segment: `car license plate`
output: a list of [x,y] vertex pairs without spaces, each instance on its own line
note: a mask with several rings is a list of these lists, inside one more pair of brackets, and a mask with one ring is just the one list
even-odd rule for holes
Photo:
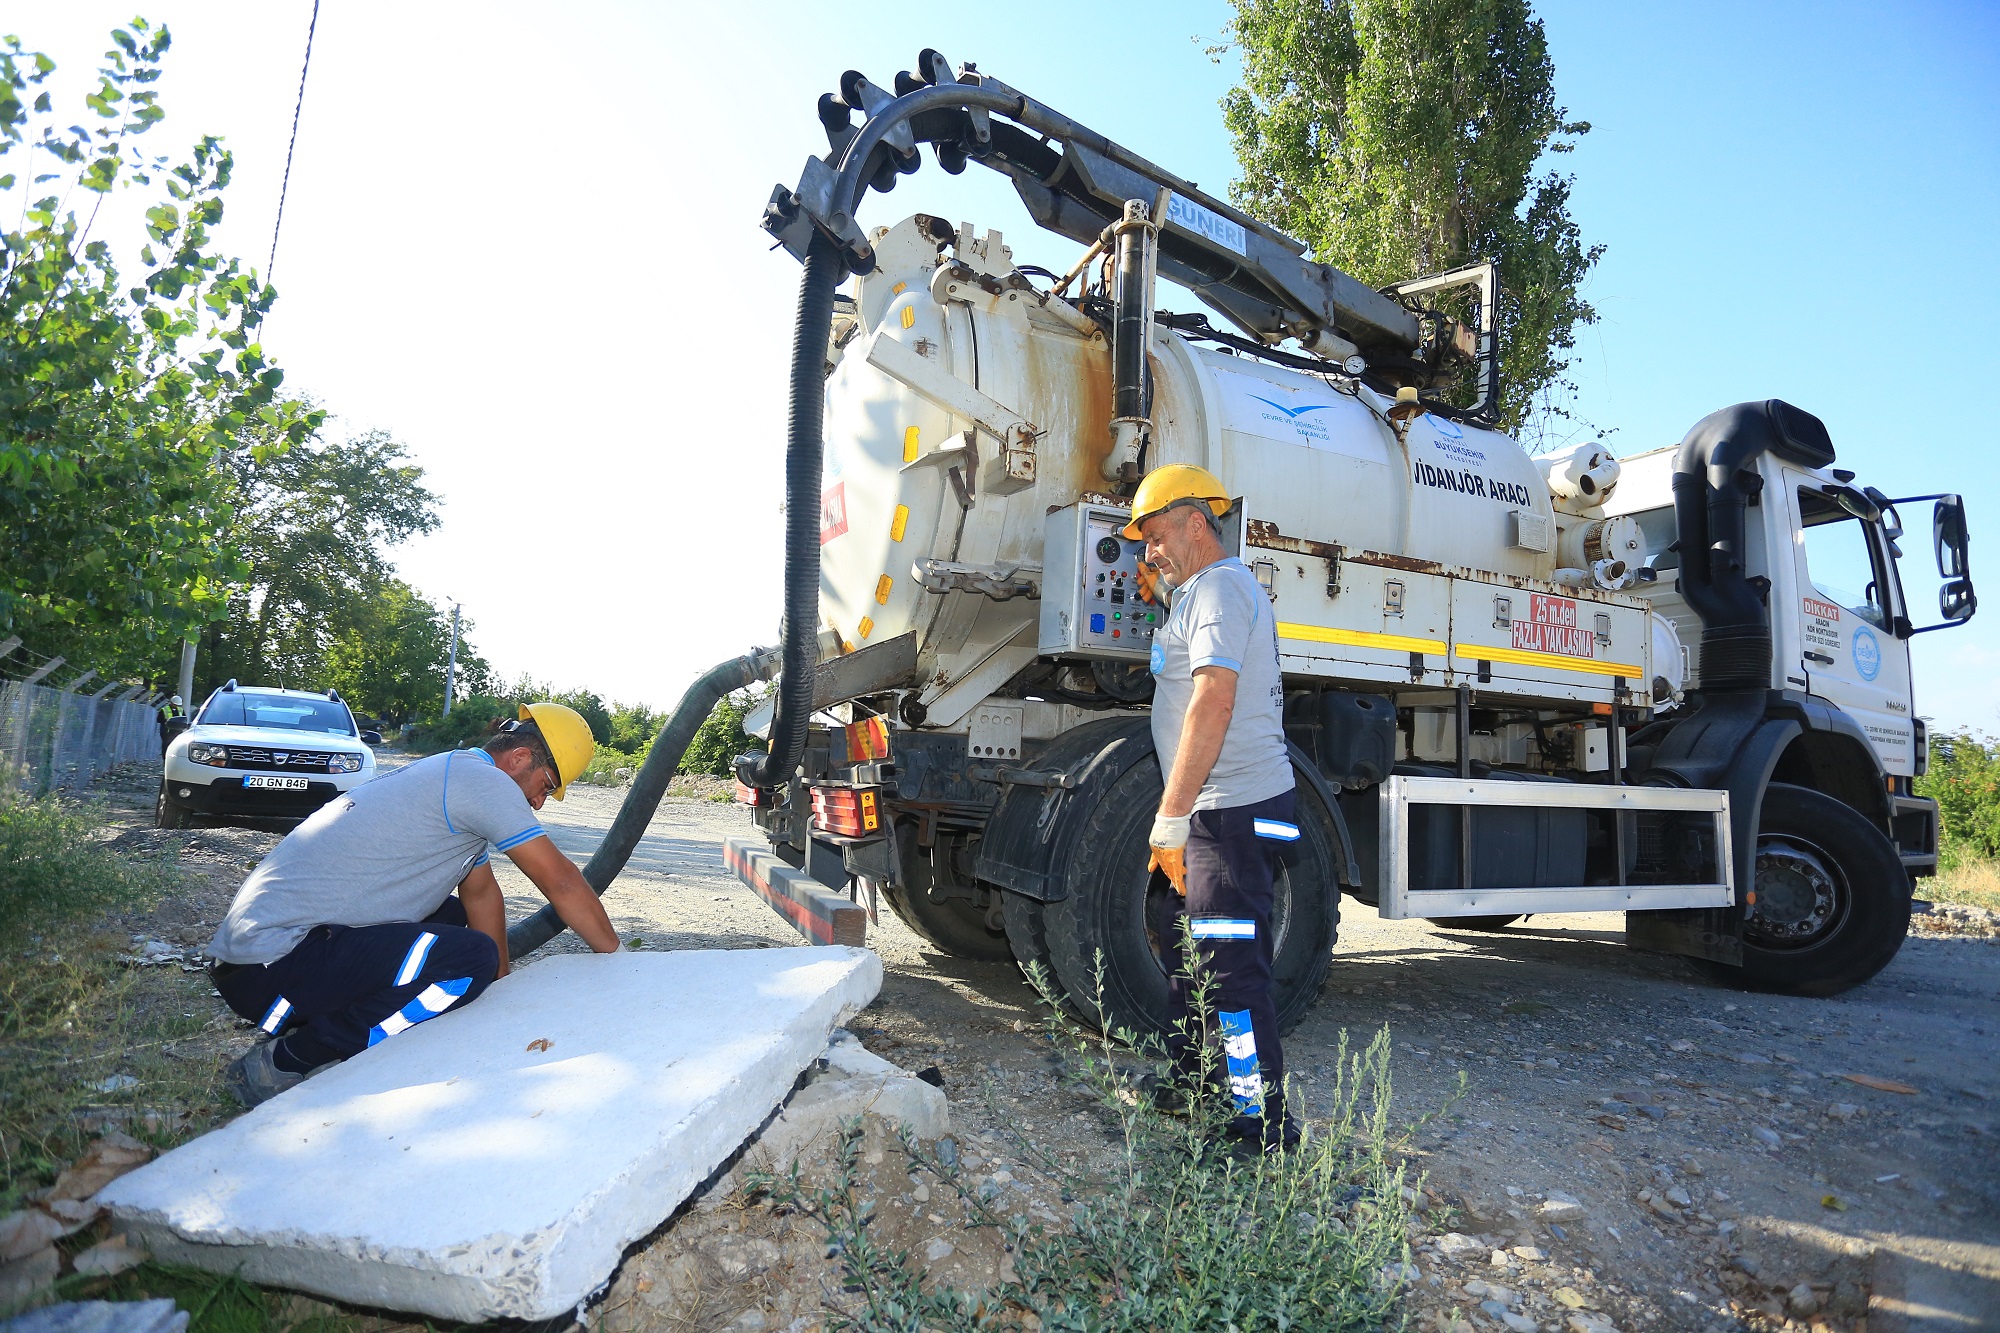
[[302,777],[280,776],[246,776],[243,780],[243,785],[246,789],[257,788],[304,791],[308,788],[308,780]]

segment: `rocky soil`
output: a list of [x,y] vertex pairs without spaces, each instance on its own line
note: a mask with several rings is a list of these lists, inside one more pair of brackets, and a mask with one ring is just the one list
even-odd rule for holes
[[[1392,1030],[1399,1108],[1411,1123],[1413,1168],[1424,1175],[1409,1308],[1420,1329],[1598,1332],[1604,1329],[1962,1330],[2000,1326],[2000,1114],[2000,962],[1992,922],[1944,908],[1924,916],[1896,962],[1871,984],[1826,1001],[1738,994],[1697,979],[1677,961],[1626,951],[1617,915],[1535,919],[1492,934],[1386,921],[1348,899],[1334,968],[1319,1003],[1286,1046],[1305,1112],[1330,1099],[1338,1044]],[[1058,1215],[1062,1204],[1028,1144],[1080,1166],[1109,1149],[1104,1122],[1053,1062],[1032,992],[1014,968],[939,957],[884,910],[870,937],[887,968],[882,996],[854,1025],[869,1049],[910,1070],[935,1068],[949,1097],[954,1137],[974,1178],[1013,1210]],[[597,1310],[606,1329],[814,1329],[839,1284],[817,1226],[721,1189],[688,1208],[633,1252]],[[798,937],[721,867],[718,840],[748,827],[743,811],[702,796],[669,796],[607,904],[623,936],[644,948],[783,947]],[[891,1236],[941,1279],[974,1286],[996,1277],[1009,1256],[918,1178],[876,1125],[859,1164]],[[145,829],[151,791],[133,788],[122,842],[177,842],[205,885],[130,930],[169,949],[199,949],[241,878],[279,831],[212,827],[174,834]],[[597,843],[624,793],[578,787],[542,815],[562,849],[581,861]],[[516,914],[541,901],[522,876],[500,867]],[[226,1059],[250,1034],[218,1021],[211,1058]],[[548,951],[582,947],[564,935]]]

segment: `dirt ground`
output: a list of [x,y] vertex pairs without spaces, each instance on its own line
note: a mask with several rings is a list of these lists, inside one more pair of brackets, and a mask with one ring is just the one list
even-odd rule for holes
[[[1408,1120],[1448,1107],[1419,1130],[1413,1167],[1427,1175],[1410,1306],[1420,1328],[1543,1330],[1792,1328],[1951,1331],[2000,1328],[2000,957],[1988,921],[1930,920],[1875,982],[1830,1000],[1741,995],[1698,980],[1677,961],[1627,951],[1618,915],[1536,919],[1493,934],[1386,921],[1348,899],[1332,973],[1317,1006],[1286,1042],[1290,1071],[1307,1115],[1330,1092],[1331,1058],[1344,1032],[1358,1045],[1386,1024],[1394,1037],[1397,1102]],[[1033,993],[1014,968],[939,957],[883,909],[869,940],[886,965],[882,995],[853,1025],[868,1047],[903,1067],[939,1070],[968,1168],[1037,1217],[1061,1206],[1014,1136],[1085,1159],[1106,1141],[1081,1092],[1056,1078]],[[716,1196],[682,1214],[632,1253],[595,1317],[605,1329],[814,1329],[831,1274],[820,1231],[800,1218]],[[647,949],[774,947],[798,943],[790,928],[722,868],[719,839],[748,829],[746,812],[703,796],[669,796],[606,904],[623,937]],[[150,790],[133,789],[122,841],[144,847],[172,839],[208,884],[132,930],[189,949],[203,945],[241,877],[279,833],[217,826],[170,834],[147,830]],[[988,1281],[1008,1259],[919,1192],[893,1146],[870,1140],[863,1164],[905,1243],[940,1277]],[[542,816],[563,851],[583,861],[616,814],[622,790],[579,787]],[[503,863],[500,874],[516,916],[541,902],[525,879]],[[217,1019],[214,1058],[247,1044],[249,1033]],[[543,952],[582,948],[564,935]]]

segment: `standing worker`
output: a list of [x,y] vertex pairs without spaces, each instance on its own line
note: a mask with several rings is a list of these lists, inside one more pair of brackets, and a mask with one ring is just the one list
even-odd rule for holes
[[157,710],[156,726],[159,732],[163,759],[173,738],[186,728],[184,701],[181,695],[175,694]]
[[505,852],[595,953],[616,953],[620,944],[600,901],[575,865],[557,849],[534,815],[551,795],[559,801],[595,753],[588,723],[565,705],[543,702],[527,705],[481,748],[433,755],[363,784],[324,806],[289,834],[244,881],[210,947],[213,980],[225,1002],[269,1036],[229,1066],[225,1082],[245,1106],[268,1100],[318,1070],[476,998],[509,967],[505,904],[490,862],[491,851]]
[[1154,640],[1150,662],[1156,685],[1150,725],[1166,785],[1149,838],[1151,870],[1162,872],[1177,894],[1155,918],[1155,929],[1170,958],[1169,1049],[1181,1080],[1197,1076],[1201,1033],[1189,1011],[1192,979],[1179,959],[1184,918],[1202,970],[1213,979],[1209,999],[1222,1040],[1228,1083],[1237,1110],[1227,1132],[1258,1150],[1271,1151],[1295,1144],[1299,1133],[1284,1108],[1284,1063],[1272,990],[1272,888],[1279,855],[1296,840],[1294,777],[1282,726],[1283,691],[1274,616],[1269,599],[1245,565],[1222,549],[1220,518],[1231,505],[1220,480],[1202,468],[1176,464],[1155,468],[1141,481],[1124,536],[1146,541],[1145,557],[1173,591],[1170,613]]

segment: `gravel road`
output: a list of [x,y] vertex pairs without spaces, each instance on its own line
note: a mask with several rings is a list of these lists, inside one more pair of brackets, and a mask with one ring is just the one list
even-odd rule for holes
[[[1362,1043],[1385,1023],[1394,1035],[1397,1097],[1407,1118],[1448,1105],[1463,1071],[1467,1093],[1419,1132],[1419,1168],[1429,1173],[1430,1233],[1418,1243],[1420,1323],[1445,1328],[1455,1306],[1478,1328],[1588,1328],[1587,1306],[1626,1328],[1840,1328],[1950,1330],[2000,1328],[2000,1116],[2000,948],[1976,938],[1914,936],[1882,977],[1837,999],[1811,1000],[1737,994],[1695,979],[1678,961],[1626,951],[1617,914],[1532,920],[1492,934],[1381,920],[1350,898],[1328,986],[1286,1048],[1307,1108],[1330,1087],[1332,1053],[1344,1031]],[[1061,1125],[1075,1095],[1036,1075],[1043,1059],[1032,992],[1013,968],[939,957],[886,911],[870,937],[887,970],[882,995],[856,1025],[871,1048],[908,1067],[940,1066],[959,1129],[977,1135],[996,1109],[1018,1123]],[[739,807],[670,796],[606,903],[622,935],[651,947],[772,947],[798,938],[721,866],[719,840],[750,827]],[[622,791],[576,787],[542,816],[563,851],[583,861],[616,814]],[[541,901],[524,879],[504,865],[502,877],[517,915]],[[547,949],[581,947],[566,934]]]

